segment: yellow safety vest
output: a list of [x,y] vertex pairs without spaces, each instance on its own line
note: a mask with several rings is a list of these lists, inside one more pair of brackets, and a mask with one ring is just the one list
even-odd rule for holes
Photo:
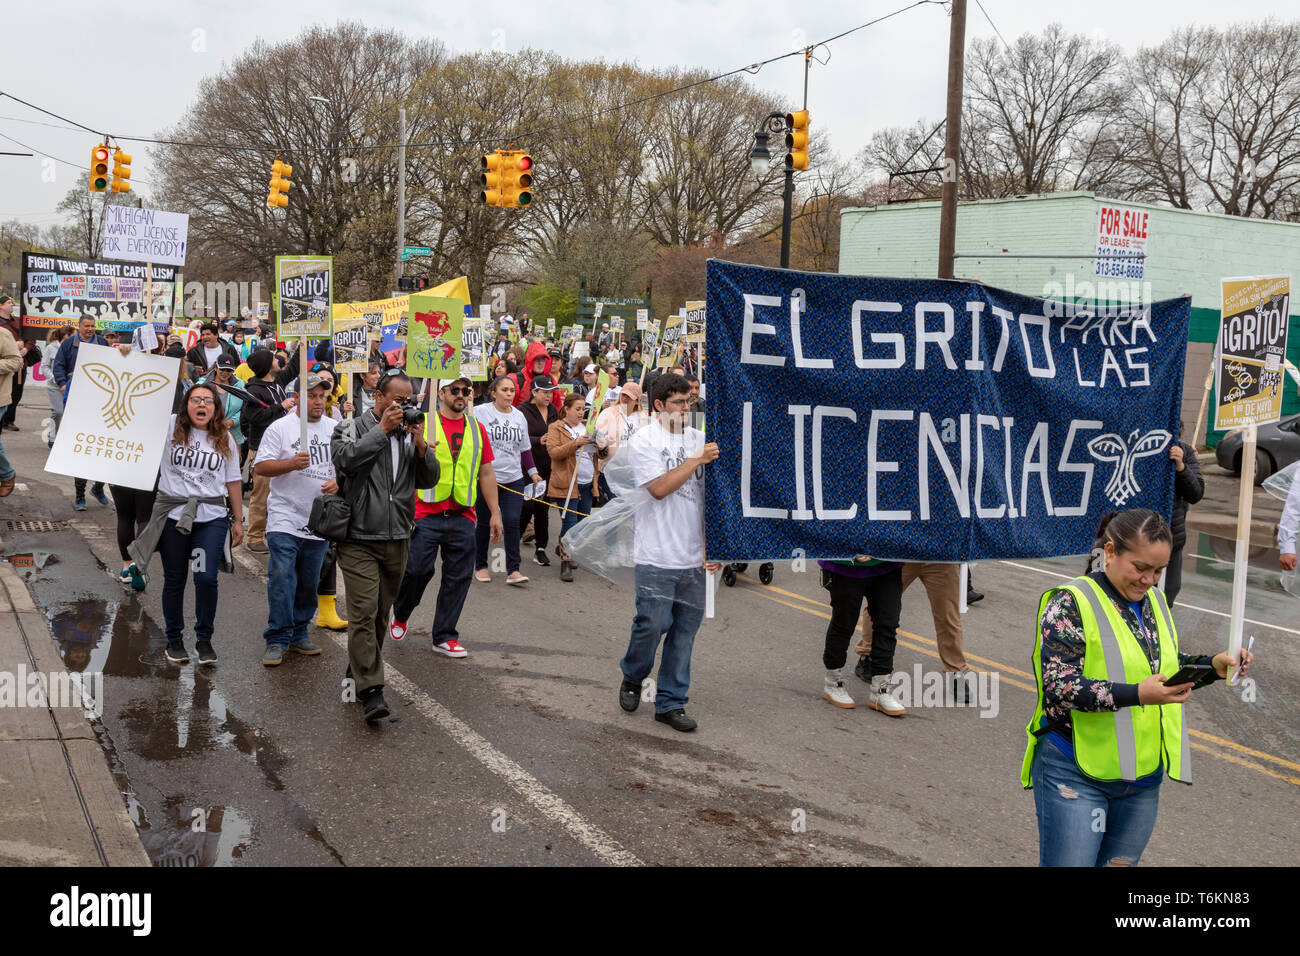
[[[1171,676],[1179,667],[1177,635],[1163,593],[1154,587],[1146,594],[1155,609],[1159,644],[1159,659],[1154,672],[1146,654],[1121,613],[1099,583],[1085,576],[1046,592],[1041,598],[1032,660],[1038,693],[1036,707],[1027,729],[1028,743],[1022,766],[1022,786],[1032,788],[1031,769],[1036,747],[1045,741],[1032,732],[1039,730],[1044,712],[1044,692],[1041,658],[1041,619],[1050,599],[1060,590],[1070,591],[1081,616],[1085,638],[1083,677],[1135,685],[1158,671]],[[1133,782],[1156,771],[1162,764],[1171,779],[1190,784],[1190,744],[1184,725],[1183,704],[1124,706],[1115,711],[1088,712],[1069,709],[1075,762],[1083,774],[1104,782]]]
[[426,443],[429,439],[428,426],[431,419],[435,424],[436,443],[435,452],[440,468],[438,484],[432,489],[420,489],[418,495],[425,503],[436,503],[450,499],[463,508],[472,507],[476,501],[479,475],[483,453],[481,436],[478,424],[471,414],[464,415],[465,430],[460,453],[453,456],[442,425],[441,417],[436,411],[426,415],[424,432]]

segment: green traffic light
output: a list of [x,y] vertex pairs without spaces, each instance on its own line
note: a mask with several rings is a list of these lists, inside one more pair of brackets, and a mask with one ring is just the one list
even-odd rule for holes
[[518,201],[521,207],[529,204],[531,200],[531,196],[530,192],[525,190],[520,192],[518,196]]
[[94,185],[97,190],[102,190],[106,188],[107,184],[107,180],[102,178],[96,178],[94,181]]

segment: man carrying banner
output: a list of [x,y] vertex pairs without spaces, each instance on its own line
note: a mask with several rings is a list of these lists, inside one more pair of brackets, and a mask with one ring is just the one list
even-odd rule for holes
[[650,675],[661,639],[663,646],[655,704],[655,719],[683,733],[695,730],[698,723],[685,713],[693,640],[704,615],[706,571],[715,572],[721,565],[705,563],[703,526],[704,466],[718,458],[718,445],[705,442],[702,433],[683,424],[689,401],[689,385],[680,376],[661,375],[650,395],[651,421],[632,435],[627,444],[635,485],[648,493],[637,506],[634,525],[637,607],[627,651],[620,664],[623,679],[619,693],[620,707],[629,713],[638,709],[643,681]]
[[270,555],[268,566],[268,626],[263,635],[267,645],[261,662],[268,667],[281,664],[288,650],[307,656],[320,655],[321,648],[309,639],[307,628],[318,606],[317,585],[329,543],[310,533],[307,527],[313,503],[320,494],[336,494],[338,487],[330,452],[331,438],[337,422],[324,414],[332,382],[329,378],[314,374],[308,376],[305,402],[299,409],[308,415],[308,449],[302,449],[299,417],[286,415],[272,423],[263,433],[253,472],[269,480],[266,527],[266,540]]
[[401,641],[408,629],[409,616],[416,609],[435,570],[435,562],[441,549],[442,575],[433,622],[433,651],[452,658],[466,658],[467,650],[460,644],[457,626],[472,579],[476,549],[476,504],[479,492],[490,512],[490,537],[495,542],[503,540],[502,515],[498,504],[497,479],[492,463],[494,458],[486,430],[472,415],[465,414],[472,393],[472,382],[465,377],[439,382],[440,409],[431,416],[426,416],[423,433],[428,436],[428,417],[433,417],[436,437],[437,482],[421,485],[414,505],[416,522],[407,564],[394,605],[390,636]]
[[[108,341],[95,332],[95,318],[90,315],[83,315],[79,321],[77,334],[64,339],[55,358],[53,368],[55,381],[62,393],[65,409],[80,347],[82,343],[108,346]],[[82,511],[86,510],[85,498],[87,479],[78,477],[74,479],[75,496],[73,510]],[[110,502],[104,491],[103,481],[94,481],[91,487],[91,493],[98,503],[106,507]]]

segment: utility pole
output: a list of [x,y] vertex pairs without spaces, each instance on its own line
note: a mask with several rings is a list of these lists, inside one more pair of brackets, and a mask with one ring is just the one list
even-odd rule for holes
[[405,193],[406,171],[406,112],[403,106],[398,108],[399,130],[398,163],[396,209],[396,247],[393,291],[397,291],[399,287],[399,280],[402,274],[402,257],[405,245]]
[[964,65],[964,42],[967,0],[952,0],[948,81],[943,180],[941,188],[941,210],[938,271],[938,278],[954,278],[955,234],[958,192],[957,176],[960,165],[960,144]]

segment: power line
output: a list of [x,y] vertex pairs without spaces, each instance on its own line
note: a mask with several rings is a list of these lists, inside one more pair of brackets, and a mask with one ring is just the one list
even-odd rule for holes
[[[923,5],[942,5],[942,0],[917,0],[910,4],[808,46],[643,97],[543,128],[516,132],[469,141],[482,143],[504,139],[523,140],[679,93],[743,73],[755,74],[764,66],[795,56],[803,56],[807,50],[829,43]],[[84,131],[97,135],[111,136],[113,140],[168,146],[246,151],[265,153],[278,147],[169,140],[147,137],[111,134],[102,132],[1,90],[0,95]],[[385,150],[400,148],[445,148],[468,145],[465,141],[435,141],[424,143],[387,144],[355,144],[295,149],[299,153],[350,151]],[[281,147],[287,152],[291,147]]]
[[[0,137],[10,142],[23,147],[32,151],[43,157],[73,168],[84,171],[88,169],[88,163],[74,163],[52,155],[20,141],[4,133],[0,133]],[[148,185],[150,183],[146,180],[133,179],[132,184]]]
[[1012,49],[1010,44],[1005,39],[996,25],[983,6],[981,0],[976,0],[977,5],[990,25],[994,30],[998,37],[1000,38],[1009,52]]

